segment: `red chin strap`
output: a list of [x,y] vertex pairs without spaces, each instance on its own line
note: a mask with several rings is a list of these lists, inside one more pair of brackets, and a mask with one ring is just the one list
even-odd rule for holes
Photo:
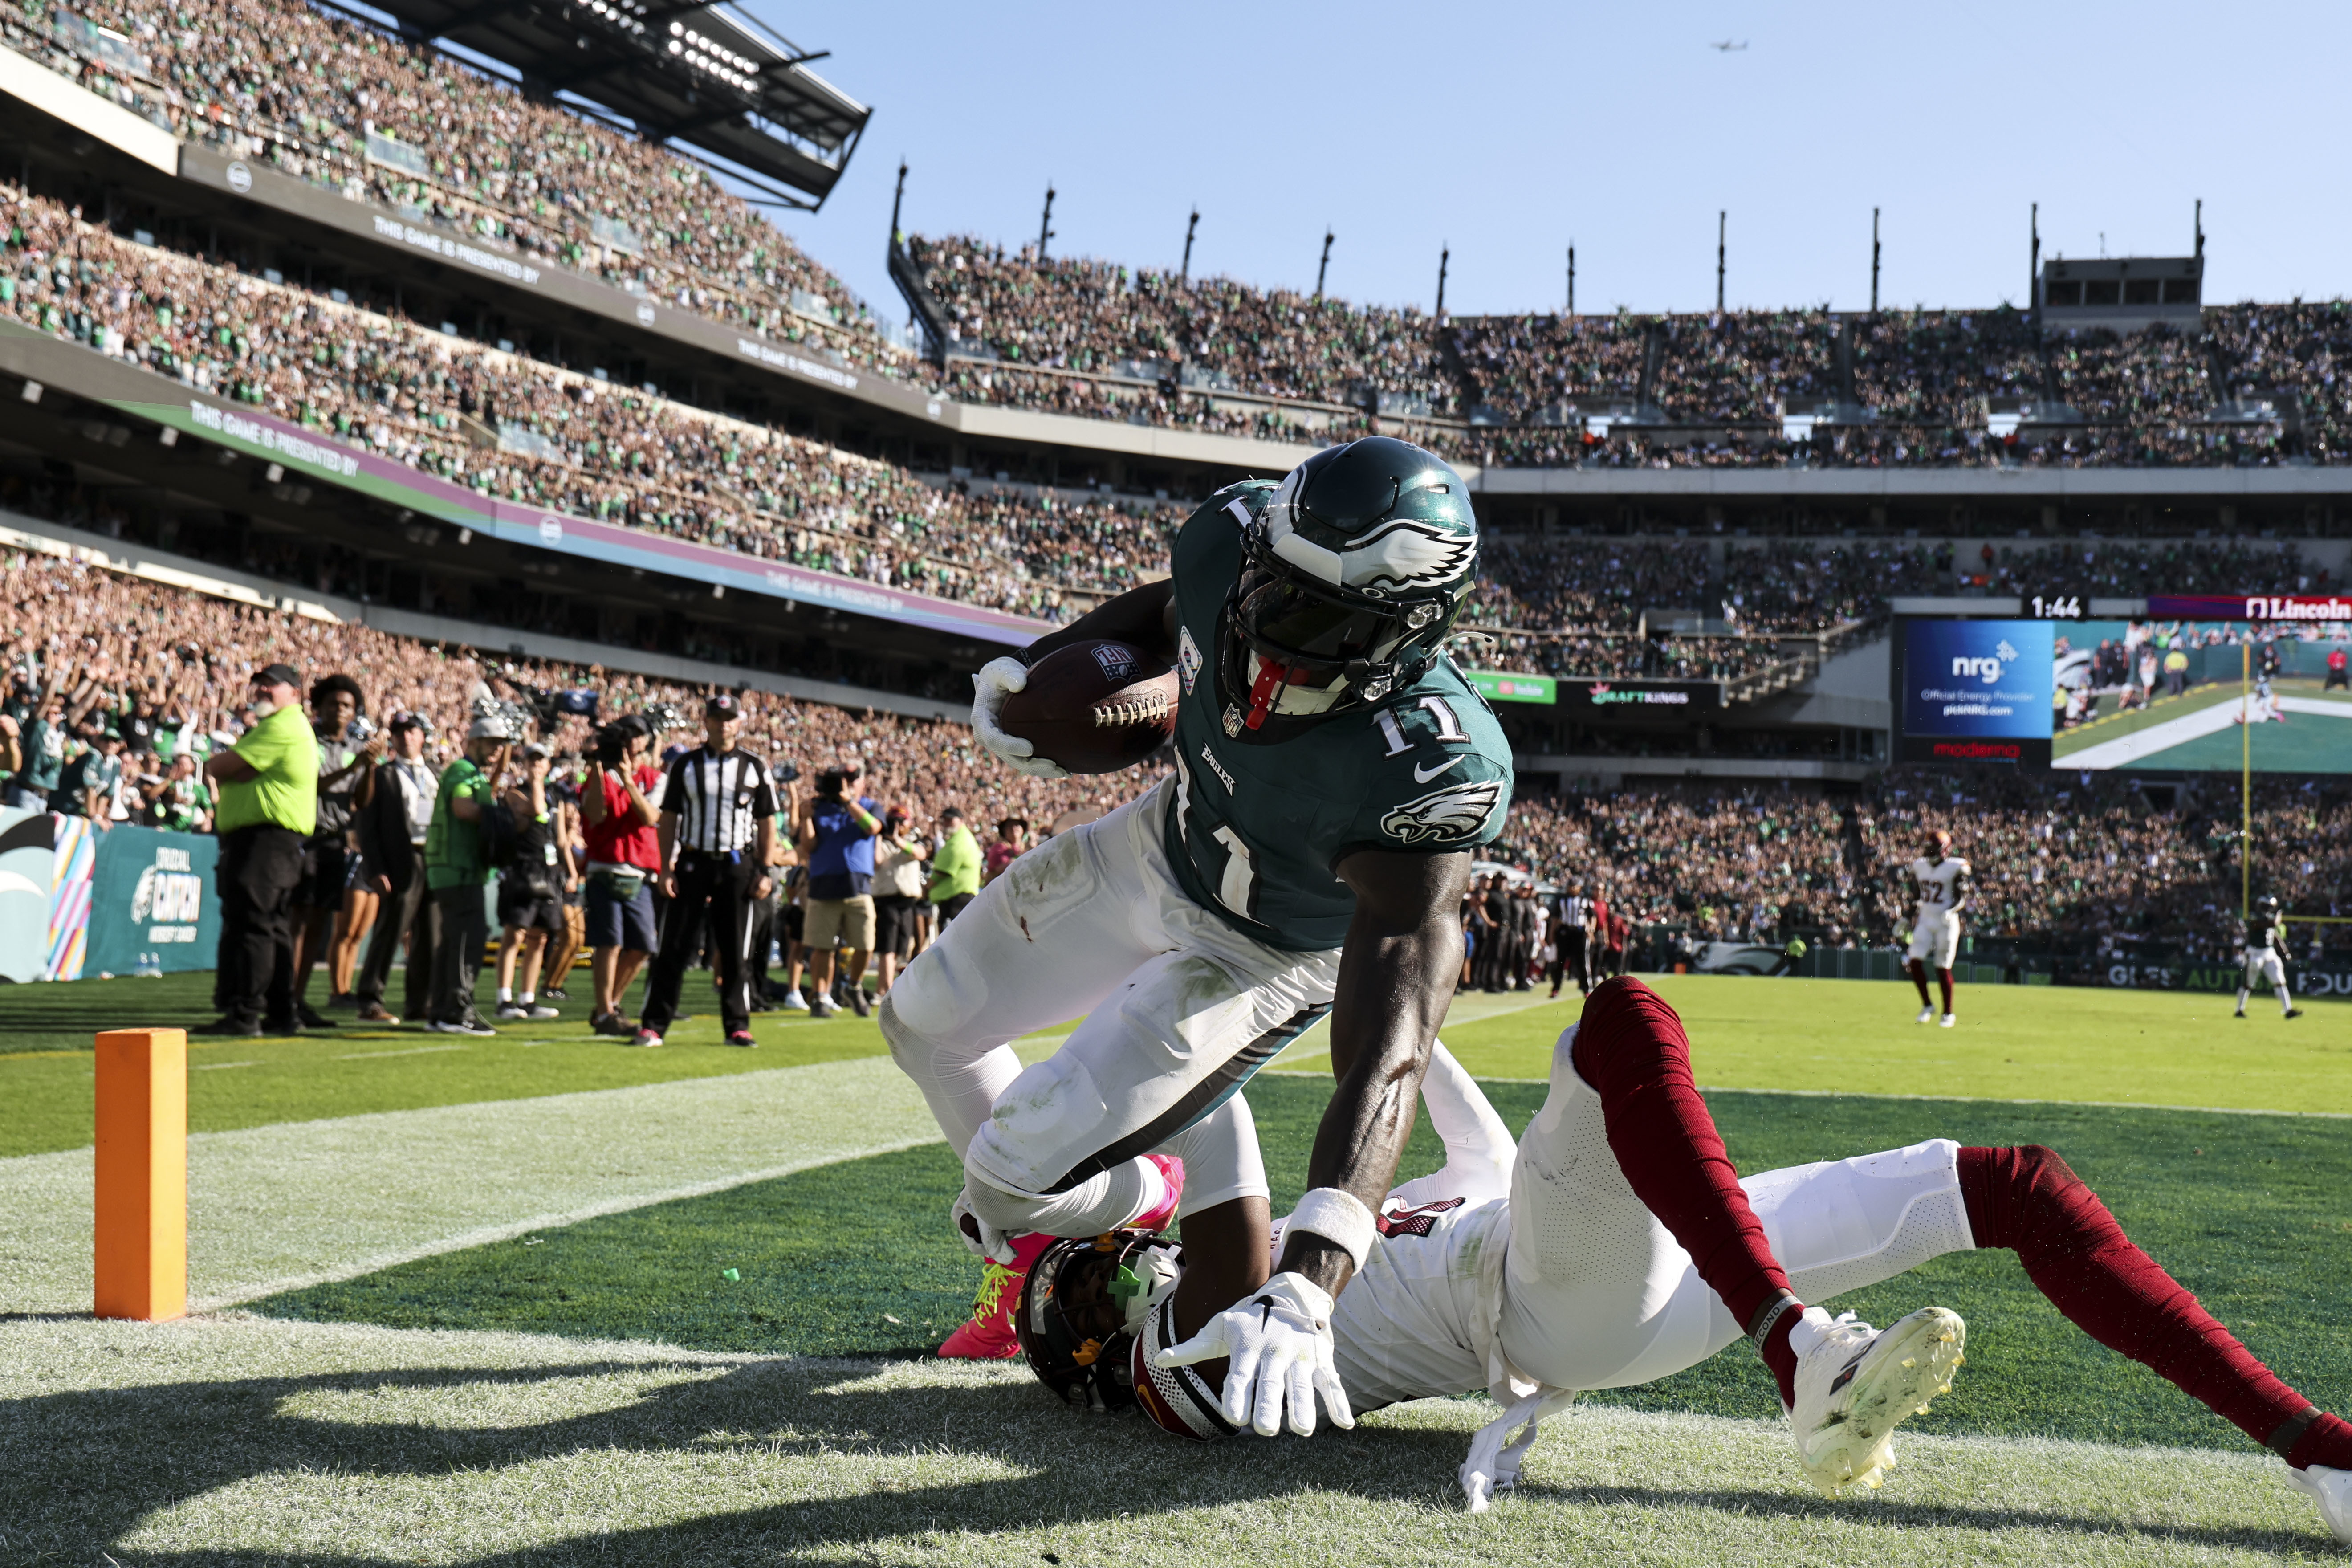
[[1260,730],[1280,688],[1285,684],[1289,671],[1287,667],[1265,659],[1261,654],[1262,668],[1252,686],[1249,708],[1244,726],[1251,731]]

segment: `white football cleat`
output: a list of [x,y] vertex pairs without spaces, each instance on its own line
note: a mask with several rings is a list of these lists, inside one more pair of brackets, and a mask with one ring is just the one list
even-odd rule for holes
[[1940,1027],[1950,1028],[1956,1026],[1956,1017],[1954,1014],[1948,1012],[1942,1015],[1940,1020]]
[[2352,1545],[2352,1471],[2315,1465],[2303,1469],[2288,1468],[2289,1482],[2314,1499],[2325,1522],[2339,1542]]
[[1932,1022],[1936,1016],[1935,1009],[1931,1006],[1923,1006],[1914,1022],[1923,1025]]
[[1826,1496],[1836,1497],[1850,1484],[1875,1489],[1895,1461],[1891,1435],[1904,1419],[1927,1410],[1931,1397],[1948,1390],[1954,1371],[1964,1363],[1965,1323],[1946,1308],[1922,1308],[1881,1332],[1848,1312],[1821,1330],[1818,1342],[1800,1359],[1795,1376],[1795,1405],[1790,1415],[1805,1479]]

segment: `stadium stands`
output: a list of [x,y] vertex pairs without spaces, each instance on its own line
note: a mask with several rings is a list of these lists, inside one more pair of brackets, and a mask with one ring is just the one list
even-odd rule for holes
[[[1447,321],[1122,267],[1107,261],[1013,255],[971,237],[908,237],[906,249],[952,328],[948,383],[958,396],[1157,425],[1242,419],[1263,430],[1343,435],[1375,418],[1458,459],[1493,466],[1717,467],[2221,466],[2347,461],[2346,402],[2334,389],[2333,362],[2352,338],[2342,302],[2209,308],[2200,342],[2160,323],[2120,338],[2104,330],[2038,332],[2012,309],[1832,313],[1823,309],[1656,316],[1538,314]],[[1270,399],[1270,406],[1236,414],[1234,399]]]
[[289,174],[419,217],[428,215],[460,226],[469,237],[668,300],[718,321],[764,326],[775,336],[892,374],[910,369],[907,356],[885,343],[855,293],[695,163],[580,115],[528,98],[497,79],[386,33],[289,0],[189,0],[168,6],[134,0],[79,0],[75,6],[28,7],[0,17],[0,40],[183,138],[265,160]]
[[1115,592],[1157,566],[1167,509],[1151,504],[993,499],[968,516],[966,500],[892,466],[460,340],[297,288],[115,237],[49,201],[2,185],[11,277],[0,280],[0,313],[311,427],[331,432],[485,494],[617,521],[839,574],[1050,617],[1069,588]]
[[[131,772],[160,797],[177,751],[206,752],[236,733],[251,671],[282,659],[312,679],[341,669],[360,680],[377,722],[396,710],[421,712],[433,723],[436,759],[455,755],[470,700],[484,695],[541,709],[541,736],[567,753],[582,751],[590,720],[540,708],[540,694],[578,689],[595,694],[600,721],[667,702],[698,722],[699,691],[621,671],[506,658],[234,603],[44,555],[6,550],[0,557],[0,710],[20,717],[26,691],[57,684],[69,716],[113,723],[130,715],[143,693],[158,719],[152,750]],[[995,764],[975,747],[964,726],[877,715],[747,689],[745,745],[763,757],[795,763],[805,775],[845,758],[861,762],[876,797],[907,805],[926,816],[952,803],[983,824],[1014,814],[1045,823],[1073,806],[1115,805],[1150,783],[1152,773],[1059,781],[1028,780]]]
[[[2223,961],[2236,905],[2235,800],[2228,787],[2180,795],[2159,810],[2126,779],[2011,776],[1954,781],[1898,765],[1864,795],[1841,801],[1774,791],[1633,786],[1605,798],[1519,795],[1498,857],[1524,860],[1538,876],[1596,881],[1615,905],[1642,921],[1725,940],[1780,941],[1786,927],[1830,942],[1883,943],[1906,926],[1907,888],[1899,872],[1926,828],[1955,831],[1979,870],[1975,931],[2079,954],[2135,952],[2153,942],[2174,953]],[[544,737],[576,754],[592,721],[543,700],[560,692],[594,692],[598,719],[668,703],[691,713],[698,690],[625,672],[508,658],[245,605],[47,556],[0,552],[0,707],[17,713],[30,691],[55,682],[69,713],[152,737],[131,773],[169,815],[172,756],[207,750],[236,731],[251,670],[284,659],[312,678],[341,668],[359,677],[376,719],[402,710],[426,714],[443,752],[455,745],[468,702],[486,695],[539,710]],[[985,761],[962,726],[887,717],[749,690],[746,745],[809,772],[846,757],[861,762],[875,795],[928,816],[952,803],[983,823],[1015,813],[1041,822],[1076,806],[1108,807],[1151,786],[1157,771],[1052,782],[1024,779]],[[2352,898],[2352,788],[2266,782],[2255,792],[2256,843],[2295,847],[2259,861],[2262,885],[2298,910],[2330,910]],[[144,696],[150,725],[125,725]]]

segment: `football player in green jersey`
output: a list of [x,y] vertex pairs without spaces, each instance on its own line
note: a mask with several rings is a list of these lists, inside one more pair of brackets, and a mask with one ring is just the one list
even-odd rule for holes
[[[1510,752],[1496,719],[1442,647],[1474,584],[1477,526],[1463,479],[1427,451],[1377,437],[1318,453],[1282,482],[1228,486],[1197,510],[1175,541],[1171,578],[1127,593],[976,677],[975,730],[991,749],[1022,772],[1059,774],[995,721],[1034,660],[1072,641],[1108,637],[1139,647],[1180,672],[1176,776],[1142,797],[1015,860],[903,975],[880,1016],[894,1057],[920,1086],[968,1173],[958,1225],[989,1261],[974,1319],[941,1349],[950,1355],[1017,1354],[1009,1315],[1026,1264],[1049,1238],[1170,1223],[1185,1150],[1247,1136],[1247,1109],[1234,1092],[1262,1065],[1328,1013],[1337,1087],[1309,1161],[1309,1186],[1256,1322],[1279,1342],[1235,1346],[1236,1373],[1254,1370],[1258,1426],[1313,1426],[1316,1372],[1331,1418],[1349,1421],[1329,1360],[1329,1301],[1361,1260],[1412,1120],[1418,1086],[1461,963],[1460,898],[1474,849],[1501,832],[1511,788]],[[1052,1059],[1023,1069],[1007,1042],[1080,1014],[1085,1019]],[[1233,1193],[1184,1193],[1186,1224],[1244,1224]],[[1211,1312],[1258,1289],[1259,1278],[1223,1279],[1212,1269],[1197,1289]]]

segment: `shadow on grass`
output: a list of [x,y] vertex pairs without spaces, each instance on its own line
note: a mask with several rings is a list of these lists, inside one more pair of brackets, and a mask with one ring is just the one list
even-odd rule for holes
[[[838,1495],[731,1510],[722,1493],[694,1499],[710,1511],[662,1526],[593,1532],[468,1560],[484,1564],[770,1561],[784,1551],[843,1552],[862,1563],[871,1544],[961,1529],[1079,1527],[1155,1513],[1335,1492],[1410,1510],[1459,1509],[1452,1483],[1466,1434],[1372,1425],[1308,1439],[1202,1446],[1174,1442],[1136,1416],[1078,1416],[1023,1384],[877,1388],[869,1382],[886,1363],[853,1361],[711,1361],[688,1357],[656,1363],[592,1359],[520,1371],[378,1367],[310,1375],[188,1382],[37,1395],[0,1404],[0,1544],[9,1561],[89,1560],[104,1550],[127,1564],[292,1564],[320,1559],[319,1550],[257,1551],[236,1542],[187,1552],[126,1552],[113,1542],[181,1504],[268,1477],[329,1478],[317,1506],[349,1510],[362,1494],[353,1480],[449,1478],[452,1490],[553,1458],[613,1454],[938,1458],[945,1451],[1013,1473],[947,1485],[901,1485],[884,1476]],[[1534,1486],[1518,1496],[1573,1507],[1707,1510],[1729,1514],[1993,1531],[2018,1529],[2106,1537],[2133,1532],[2204,1547],[2302,1553],[2315,1543],[2308,1531],[2141,1526],[2126,1520],[2010,1509],[1905,1505],[1882,1497],[1845,1504],[1774,1490]],[[644,1380],[625,1406],[519,1426],[442,1428],[409,1420],[335,1420],[288,1408],[307,1396],[534,1385],[601,1375]],[[413,1490],[383,1501],[383,1531],[428,1530]],[[545,1475],[517,1482],[517,1491],[546,1499]],[[413,1561],[330,1553],[342,1565]],[[514,1506],[505,1494],[474,1500],[484,1512]],[[288,1510],[263,1510],[270,1531],[285,1529]],[[1335,1445],[1352,1461],[1352,1474],[1333,1466]]]

